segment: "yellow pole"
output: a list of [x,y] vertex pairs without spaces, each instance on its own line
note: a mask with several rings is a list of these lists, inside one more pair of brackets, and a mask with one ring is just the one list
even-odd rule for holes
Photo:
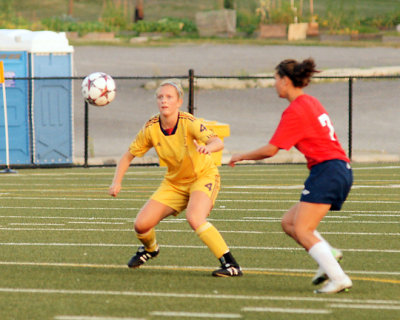
[[3,61],[0,61],[0,84],[2,84],[3,95],[4,115],[5,134],[6,152],[6,162],[7,168],[4,172],[11,172],[10,168],[9,159],[9,146],[8,125],[7,109],[6,98],[5,82],[4,69],[4,65]]

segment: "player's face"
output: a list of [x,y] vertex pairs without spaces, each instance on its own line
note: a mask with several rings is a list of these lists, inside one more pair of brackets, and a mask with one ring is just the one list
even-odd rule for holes
[[277,92],[279,97],[284,98],[288,97],[287,96],[286,84],[286,80],[285,77],[281,77],[280,75],[276,73],[275,76],[275,86],[276,92]]
[[182,104],[182,100],[179,96],[175,87],[171,85],[165,85],[158,89],[157,94],[157,102],[159,110],[161,115],[166,116],[174,115],[178,113],[179,109]]

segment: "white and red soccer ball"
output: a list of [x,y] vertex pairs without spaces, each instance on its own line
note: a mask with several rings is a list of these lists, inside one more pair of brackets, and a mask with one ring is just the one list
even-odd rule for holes
[[101,107],[105,106],[111,102],[115,98],[116,90],[116,86],[115,82],[111,76],[105,73],[101,72],[94,72],[86,77],[83,81],[81,87],[83,96],[86,101],[92,105]]

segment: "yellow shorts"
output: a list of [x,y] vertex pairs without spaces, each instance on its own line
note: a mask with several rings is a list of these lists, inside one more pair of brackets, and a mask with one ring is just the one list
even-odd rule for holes
[[201,191],[207,194],[207,196],[212,200],[213,206],[214,204],[220,189],[220,177],[218,173],[213,172],[201,177],[192,183],[184,184],[174,184],[169,181],[164,179],[159,187],[151,197],[151,199],[155,200],[168,206],[175,210],[177,214],[186,209],[189,200],[190,194],[194,191]]

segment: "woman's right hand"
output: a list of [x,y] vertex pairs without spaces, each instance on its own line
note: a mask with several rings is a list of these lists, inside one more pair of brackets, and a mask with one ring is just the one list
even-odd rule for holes
[[109,192],[108,190],[109,195],[114,196],[112,197],[116,197],[120,191],[121,189],[121,184],[119,183],[113,183],[109,188]]
[[236,163],[236,162],[241,161],[241,155],[239,154],[233,154],[229,162],[229,166],[234,167]]

